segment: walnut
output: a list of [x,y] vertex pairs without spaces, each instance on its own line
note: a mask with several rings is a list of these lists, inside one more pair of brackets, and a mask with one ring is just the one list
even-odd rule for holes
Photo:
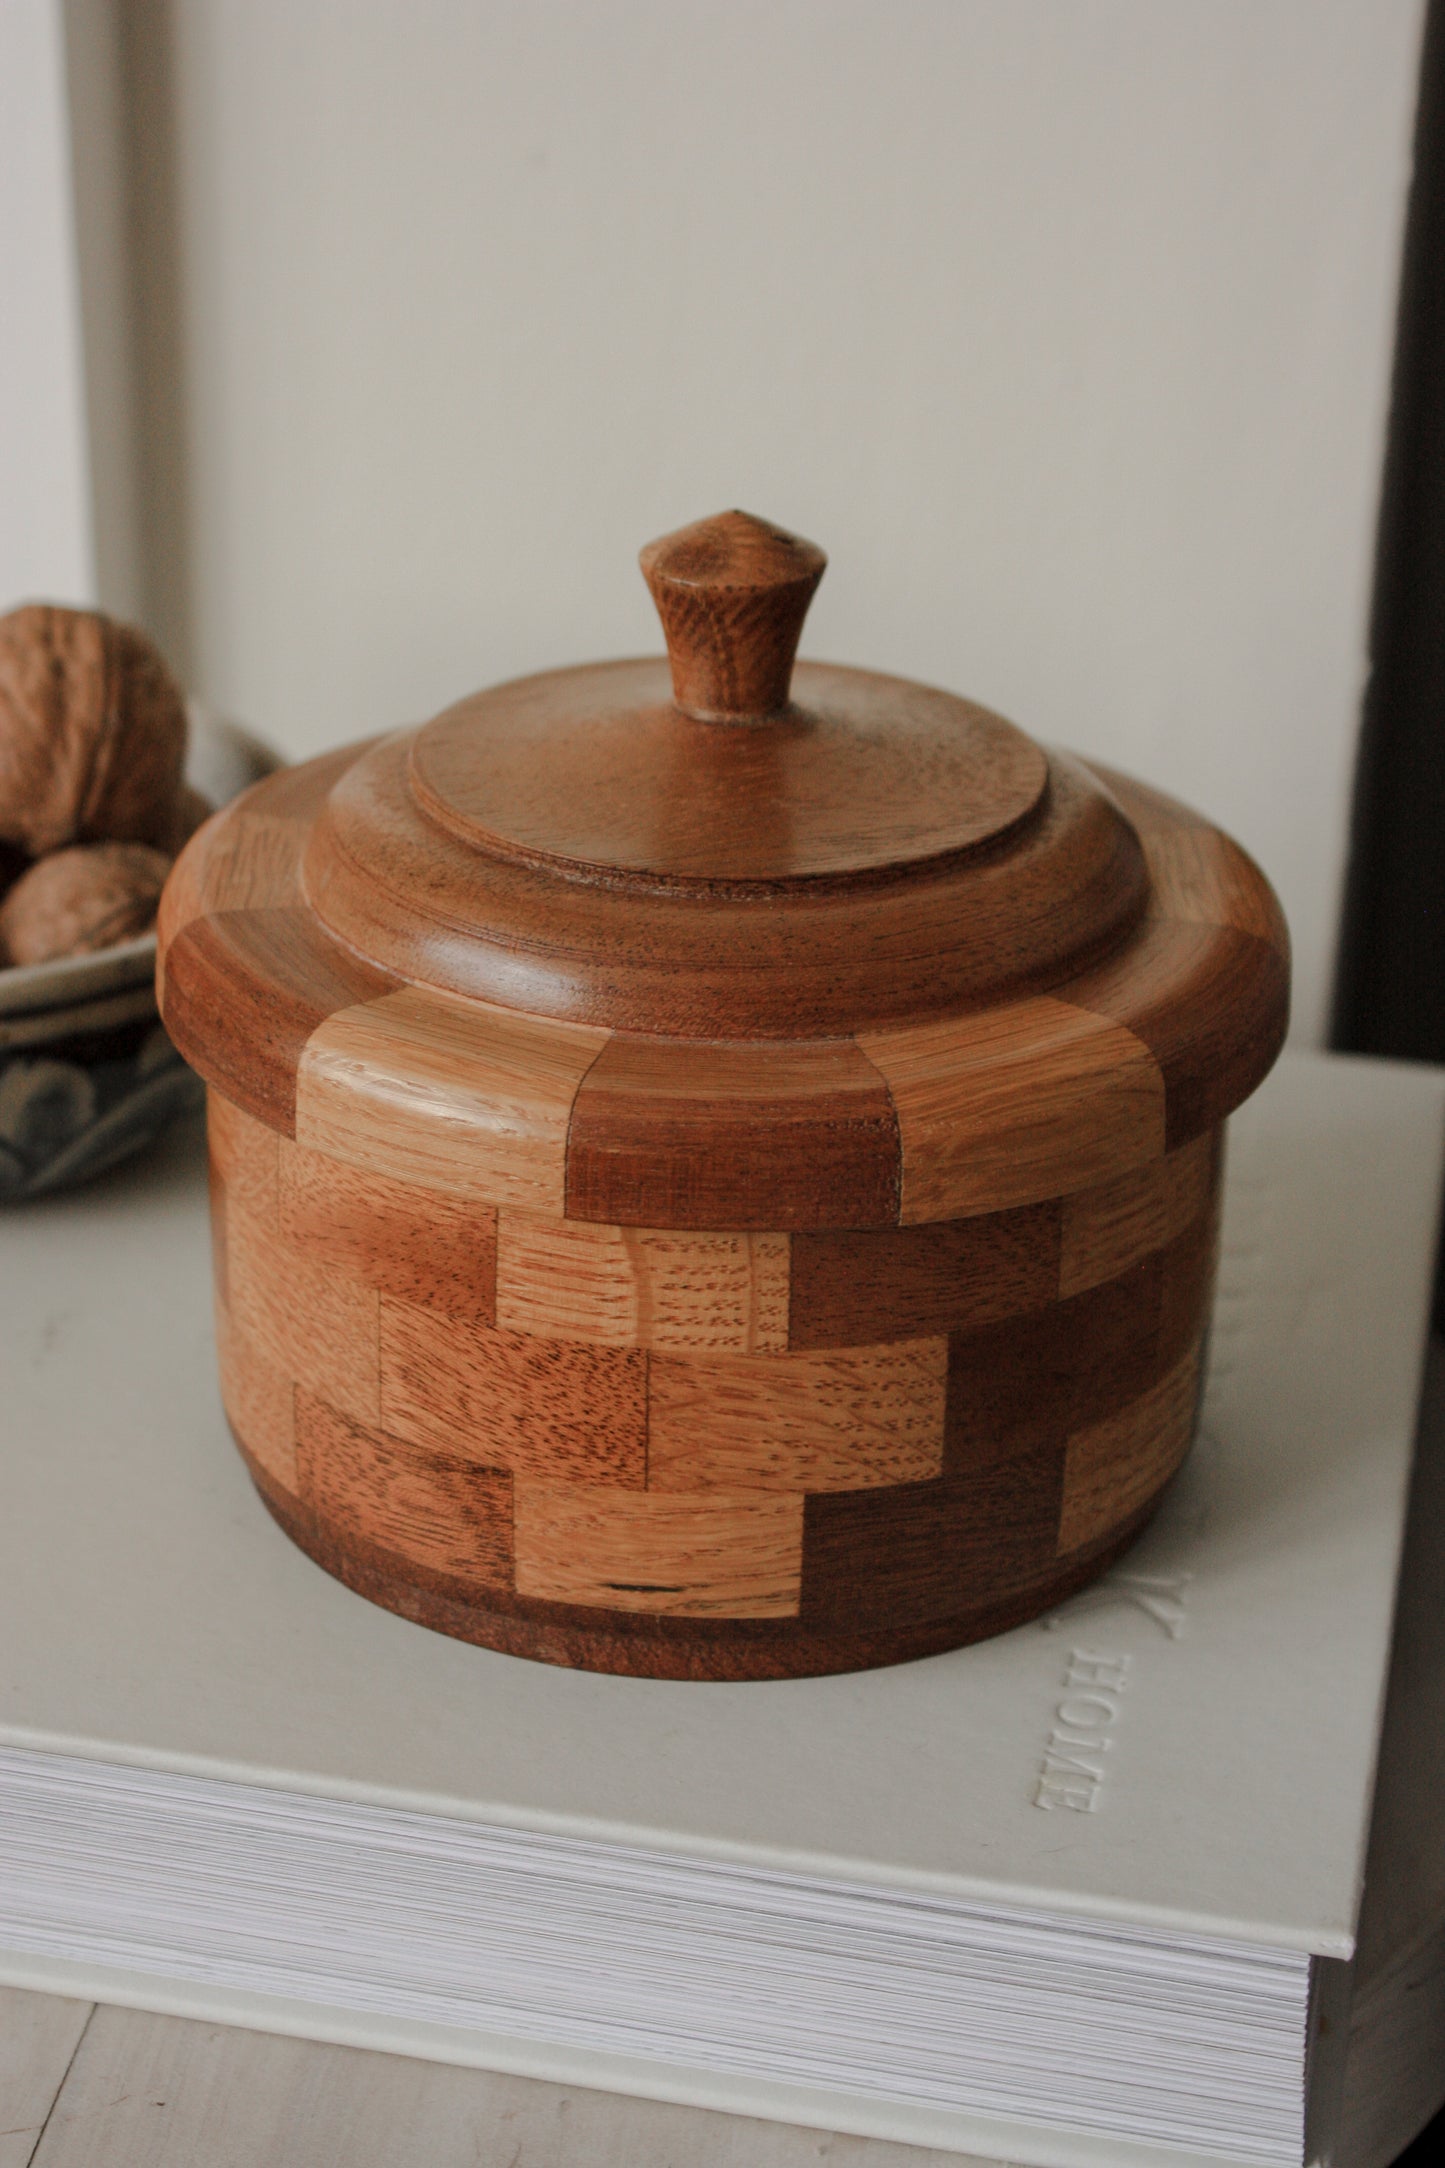
[[0,906],[0,959],[17,966],[46,963],[70,955],[98,951],[146,931],[154,921],[160,894],[172,861],[161,851],[134,843],[103,843],[60,850],[35,863],[15,883]]
[[116,840],[165,845],[175,819],[186,740],[186,719],[182,695],[157,649],[143,633],[98,613],[34,603],[0,618],[0,838],[35,856],[77,842]]

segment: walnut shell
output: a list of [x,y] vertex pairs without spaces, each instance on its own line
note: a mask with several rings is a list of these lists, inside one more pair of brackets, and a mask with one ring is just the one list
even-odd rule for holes
[[37,862],[16,882],[0,906],[0,957],[17,966],[50,962],[66,956],[100,950],[144,932],[152,925],[171,861],[162,851],[129,842],[68,847]]
[[0,618],[0,837],[35,856],[77,842],[107,839],[164,845],[174,821],[186,743],[186,718],[182,695],[155,645],[140,631],[98,613],[33,603]]

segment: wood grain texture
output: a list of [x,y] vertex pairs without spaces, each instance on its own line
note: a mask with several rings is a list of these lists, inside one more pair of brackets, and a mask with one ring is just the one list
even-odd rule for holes
[[349,748],[268,778],[264,792],[247,792],[225,809],[225,818],[195,835],[181,854],[166,886],[158,916],[157,991],[164,1004],[166,955],[172,941],[194,920],[220,912],[294,907],[301,902],[299,868],[307,832],[332,785],[357,756],[358,748]]
[[209,1156],[213,1170],[238,1208],[273,1236],[279,1232],[279,1164],[281,1139],[276,1131],[230,1103],[214,1089],[207,1094],[207,1132]]
[[702,1359],[676,1354],[654,1355],[649,1375],[648,1489],[675,1492],[764,1489],[800,1492],[851,1490],[922,1481],[942,1471],[947,1360],[947,1340],[918,1338],[893,1345],[793,1356]]
[[[733,512],[664,538],[643,554],[671,655],[548,672],[474,695],[431,722],[268,779],[199,834],[178,864],[160,925],[166,1021],[211,1084],[214,1251],[228,1407],[259,1487],[285,1527],[352,1586],[445,1631],[554,1660],[671,1676],[782,1676],[920,1654],[1029,1615],[1141,1526],[1180,1442],[1168,1381],[1199,1346],[1216,1265],[1220,1127],[1275,1059],[1288,1013],[1288,937],[1264,876],[1226,836],[1156,792],[1038,747],[1003,719],[938,689],[793,657],[823,553],[766,522]],[[529,1490],[531,1582],[480,1579],[459,1468]],[[715,1610],[704,1535],[778,1528],[784,1500],[798,1527],[785,1585],[769,1550],[759,1616]],[[292,1488],[295,1393],[332,1412],[313,1422],[308,1503]],[[677,1571],[627,1580],[617,1559],[647,1533]],[[392,1529],[382,1507],[390,1483],[413,1502]],[[1068,1550],[1057,1555],[1069,1452]]]
[[1122,1407],[1153,1383],[1158,1373],[1165,1272],[1162,1252],[1140,1261],[1117,1279],[1034,1314],[951,1336],[946,1434],[946,1466],[958,1471],[1040,1441],[1061,1440],[1084,1422]]
[[978,1014],[885,1033],[861,1033],[859,1044],[886,1079],[898,1115],[903,1157],[901,1216],[906,1224],[1003,1211],[1105,1181],[1164,1150],[1164,1082],[1148,1048],[1127,1031],[1068,1002],[1042,996]]
[[640,562],[667,638],[675,704],[686,714],[702,720],[759,721],[781,714],[788,706],[793,664],[806,612],[827,564],[825,553],[813,543],[735,509],[653,541],[642,549]]
[[1167,1146],[1171,1149],[1216,1126],[1262,1082],[1282,1047],[1288,1019],[1288,964],[1273,946],[1231,928],[1163,920],[1149,922],[1127,950],[1069,983],[1068,1000],[1125,1029],[1150,1049],[1165,1084]]
[[[403,978],[505,1006],[640,1034],[736,1042],[846,1037],[858,1029],[1008,998],[1116,945],[1140,924],[1149,896],[1142,845],[1115,802],[1078,763],[1051,753],[1043,798],[1004,844],[858,873],[763,881],[587,872],[465,817],[444,796],[475,770],[480,742],[520,729],[551,699],[580,696],[574,672],[514,685],[437,721],[460,729],[457,779],[427,790],[419,738],[382,741],[340,776],[306,841],[305,890],[323,923],[346,946]],[[636,749],[649,777],[663,768],[691,790],[710,774],[709,801],[692,826],[704,838],[787,845],[784,811],[753,789],[754,815],[742,821],[714,727],[672,717],[677,742]],[[617,805],[618,757],[611,725],[639,700],[657,721],[668,713],[666,664],[606,664],[587,674],[601,737],[587,779],[572,747],[553,766],[580,805],[604,788]],[[973,711],[944,695],[824,665],[798,666],[801,694],[810,711],[851,709],[865,737],[890,725],[890,704],[924,705],[957,754]],[[966,815],[980,770],[949,811]],[[756,742],[745,754],[777,781]],[[635,814],[636,790],[619,801]]]
[[381,1298],[380,1426],[396,1437],[466,1456],[480,1464],[547,1479],[641,1488],[646,1478],[647,1356],[643,1351],[548,1339],[501,1329],[477,1329],[385,1297]]
[[276,1130],[294,1134],[298,1067],[310,1035],[332,1012],[374,999],[397,985],[391,975],[371,967],[324,936],[310,912],[297,908],[216,912],[189,922],[166,948],[161,1013],[169,1034],[186,1061],[227,1098]]
[[[269,1481],[237,1438],[264,1504],[286,1534],[326,1571],[368,1599],[430,1629],[509,1654],[634,1677],[706,1681],[792,1678],[854,1671],[933,1655],[1009,1629],[1054,1607],[1102,1573],[1135,1540],[1155,1509],[1149,1504],[1097,1547],[1085,1546],[996,1592],[981,1594],[972,1574],[946,1582],[949,1609],[929,1618],[900,1617],[898,1612],[861,1621],[849,1604],[847,1574],[834,1581],[832,1604],[817,1616],[733,1618],[623,1610],[473,1588],[355,1538],[338,1539],[322,1521]],[[894,1492],[821,1494],[819,1510],[850,1499],[881,1500],[914,1496],[922,1486],[905,1486]]]
[[743,1353],[783,1350],[788,1343],[789,1239],[786,1234],[708,1233],[619,1227],[554,1219],[509,1209],[500,1216],[497,1257],[496,1323],[517,1331],[617,1345]]
[[1044,1308],[1060,1291],[1060,1205],[1052,1200],[1038,1205],[960,1220],[887,1231],[796,1234],[791,1238],[788,1347],[795,1349],[838,1347],[964,1329]]
[[419,1447],[357,1424],[308,1393],[298,1392],[296,1399],[296,1461],[300,1498],[344,1538],[349,1532],[440,1573],[460,1577],[470,1586],[511,1585],[512,1481],[506,1472],[478,1466],[475,1458]]
[[[685,2168],[851,2168],[985,2168],[975,2157],[846,2136],[674,2104],[132,2009],[92,2006],[1,1989],[8,2036],[18,2054],[27,2040],[44,2048],[36,2084],[13,2096],[36,2121],[23,2142],[33,2148],[45,2111],[38,2106],[47,2078],[64,2086],[34,2168]],[[86,2031],[68,2075],[56,2059],[63,2042]],[[31,2153],[0,2154],[2,2168],[27,2168]]]
[[560,1214],[565,1196],[568,1122],[579,1085],[606,1041],[606,1033],[500,1009],[414,986],[332,1014],[312,1032],[300,1058],[295,1127],[297,1142],[368,1171],[484,1203],[517,1205]]
[[1142,1257],[1162,1248],[1207,1213],[1215,1186],[1219,1161],[1217,1132],[1210,1132],[1103,1187],[1078,1193],[1062,1201],[1058,1292],[1066,1298],[1117,1276]]
[[720,1046],[616,1037],[598,1055],[576,1095],[567,1150],[566,1214],[571,1218],[656,1227],[776,1231],[829,1226],[872,1226],[897,1220],[899,1189],[899,1129],[886,1082],[854,1044]]
[[217,1303],[216,1337],[222,1401],[231,1424],[244,1438],[253,1457],[280,1487],[293,1494],[297,1488],[295,1409],[296,1389],[290,1376],[265,1355],[236,1324],[227,1305]]
[[278,1139],[278,1226],[288,1244],[341,1273],[406,1302],[484,1327],[496,1321],[497,1216],[494,1208],[440,1190],[425,1188],[339,1161]]
[[1288,961],[1290,940],[1282,912],[1264,873],[1236,842],[1182,803],[1123,774],[1090,761],[1090,771],[1103,780],[1128,815],[1144,849],[1151,885],[1150,915],[1159,919],[1229,927],[1264,942]]
[[243,1342],[254,1349],[271,1371],[302,1386],[363,1423],[377,1424],[380,1416],[379,1298],[374,1290],[297,1251],[228,1198],[227,1239],[230,1316]]
[[803,1499],[780,1492],[711,1492],[703,1497],[518,1480],[515,1493],[515,1568],[518,1593],[557,1602],[690,1617],[779,1618],[797,1613],[800,1589]]
[[1192,1437],[1200,1384],[1200,1357],[1197,1345],[1181,1362],[1124,1409],[1073,1433],[1066,1443],[1058,1548],[1063,1554],[1105,1536],[1121,1518],[1156,1496],[1182,1462]]
[[966,1621],[1021,1601],[1023,1608],[1010,1612],[1010,1622],[1052,1602],[1063,1472],[1063,1438],[1041,1437],[975,1459],[974,1466],[927,1483],[808,1496],[805,1521],[803,1617],[816,1628],[867,1641],[895,1630],[904,1619],[921,1641],[932,1623],[948,1620]]
[[94,2006],[87,2001],[35,1993],[0,1985],[0,2168],[29,2168],[91,2016]]

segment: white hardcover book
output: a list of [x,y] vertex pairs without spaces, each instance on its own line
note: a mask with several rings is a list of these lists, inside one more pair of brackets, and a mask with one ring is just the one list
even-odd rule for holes
[[[0,1978],[26,1984],[1043,2164],[1206,2160],[1300,2164],[1341,2140],[1361,2168],[1379,2140],[1342,2053],[1407,1489],[1445,1125],[1445,1082],[1434,1073],[1296,1055],[1232,1122],[1222,1270],[1201,1439],[1154,1525],[1117,1570],[1051,1618],[973,1648],[878,1672],[798,1681],[703,1684],[608,1678],[532,1664],[448,1641],[362,1602],[295,1550],[266,1517],[226,1436],[214,1385],[203,1174],[194,1148],[0,1220],[0,1325],[5,1353],[0,1523]],[[1410,1937],[1394,1930],[1374,1971],[1376,2063],[1401,2049],[1388,1980]]]

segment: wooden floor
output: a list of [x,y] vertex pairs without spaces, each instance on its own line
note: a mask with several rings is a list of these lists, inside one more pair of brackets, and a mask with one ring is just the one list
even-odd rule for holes
[[484,2072],[0,1987],[0,2168],[812,2168],[979,2168],[974,2159]]

